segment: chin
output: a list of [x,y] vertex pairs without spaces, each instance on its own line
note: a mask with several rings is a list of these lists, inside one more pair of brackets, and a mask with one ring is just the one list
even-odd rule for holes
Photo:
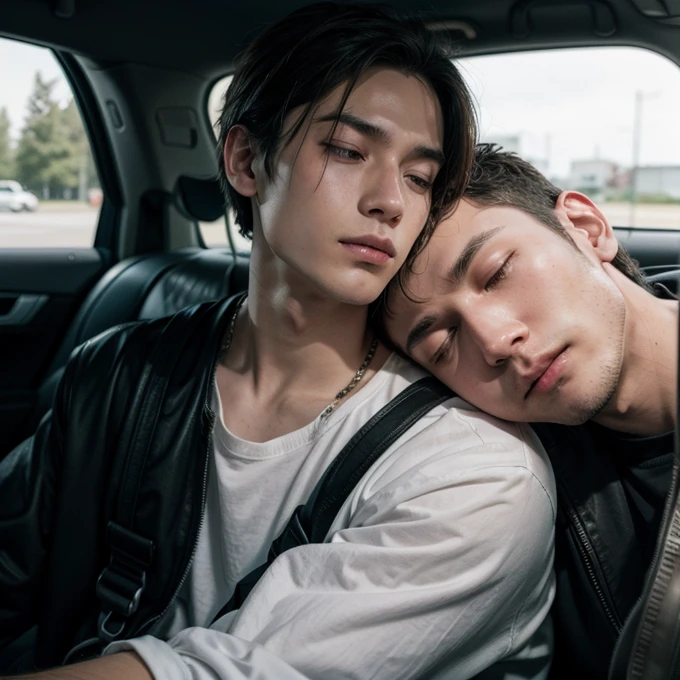
[[537,415],[536,417],[524,418],[517,421],[519,422],[550,423],[573,427],[581,425],[587,422],[590,418],[583,413],[574,412],[568,413],[553,413],[546,415]]
[[333,296],[337,301],[346,304],[358,306],[368,306],[378,298],[380,291],[376,292],[370,292],[363,293],[359,291],[353,291],[342,291]]
[[372,275],[369,281],[366,276],[354,277],[327,284],[324,288],[327,295],[341,303],[362,306],[367,306],[377,299],[387,284],[387,281],[377,280]]
[[555,406],[555,408],[546,413],[535,414],[535,417],[522,419],[528,422],[542,422],[553,423],[573,427],[582,425],[595,417],[607,403],[607,395],[583,395],[580,399],[572,403],[563,404],[561,407]]

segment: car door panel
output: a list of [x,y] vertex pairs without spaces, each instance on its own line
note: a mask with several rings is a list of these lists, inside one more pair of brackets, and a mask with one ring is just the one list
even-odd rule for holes
[[108,266],[108,258],[104,252],[96,249],[6,249],[0,251],[0,430],[2,437],[0,444],[0,457],[30,433],[36,391],[67,328],[87,292],[101,276]]

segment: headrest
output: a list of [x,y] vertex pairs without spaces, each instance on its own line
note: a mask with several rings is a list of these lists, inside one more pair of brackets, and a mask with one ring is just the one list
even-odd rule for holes
[[205,179],[184,176],[180,176],[175,187],[175,203],[178,209],[188,218],[204,222],[212,222],[225,216],[225,200],[218,179],[213,177]]

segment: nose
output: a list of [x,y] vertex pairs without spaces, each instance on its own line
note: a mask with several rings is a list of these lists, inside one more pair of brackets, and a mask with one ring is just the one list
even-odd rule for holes
[[365,185],[360,201],[359,209],[365,216],[373,218],[391,227],[396,227],[401,220],[404,213],[404,199],[401,180],[401,173],[391,169],[385,169],[371,173],[369,181]]
[[506,314],[490,311],[483,313],[477,313],[472,321],[468,324],[472,332],[486,362],[489,366],[496,367],[501,365],[520,351],[529,337],[529,331],[526,325],[517,319],[509,318]]

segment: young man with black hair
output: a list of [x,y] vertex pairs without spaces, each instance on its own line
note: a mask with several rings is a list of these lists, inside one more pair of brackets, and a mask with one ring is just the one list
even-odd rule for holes
[[[91,653],[92,636],[114,640],[103,657],[46,673],[52,677],[197,678],[469,678],[493,666],[494,677],[545,678],[550,653],[550,629],[545,617],[552,601],[553,483],[547,460],[530,428],[499,422],[450,397],[418,421],[358,480],[323,541],[293,548],[277,557],[239,608],[220,612],[242,578],[265,561],[269,547],[341,449],[371,417],[425,373],[378,343],[367,324],[368,308],[414,249],[424,245],[434,225],[463,190],[474,148],[475,124],[468,93],[447,52],[421,22],[401,20],[372,7],[324,4],[303,8],[269,28],[250,46],[239,63],[221,115],[220,166],[239,224],[253,239],[248,297],[188,309],[171,318],[112,329],[78,349],[69,364],[50,419],[0,467],[0,533],[2,537],[0,635],[4,640],[38,622],[38,663],[45,666]],[[106,521],[136,497],[132,528]],[[128,588],[131,614],[110,597],[137,579],[142,589]],[[135,464],[145,465],[144,481],[134,485]],[[113,605],[100,617],[96,593]]]
[[553,462],[558,490],[556,631],[558,643],[555,664],[560,677],[605,678],[616,638],[641,593],[645,573],[651,561],[672,471],[676,400],[678,301],[661,285],[649,286],[637,265],[618,242],[606,217],[584,194],[557,189],[530,164],[491,145],[479,145],[469,186],[455,212],[443,221],[412,267],[390,286],[383,311],[387,331],[397,345],[466,400],[489,413],[513,422],[533,422]]

